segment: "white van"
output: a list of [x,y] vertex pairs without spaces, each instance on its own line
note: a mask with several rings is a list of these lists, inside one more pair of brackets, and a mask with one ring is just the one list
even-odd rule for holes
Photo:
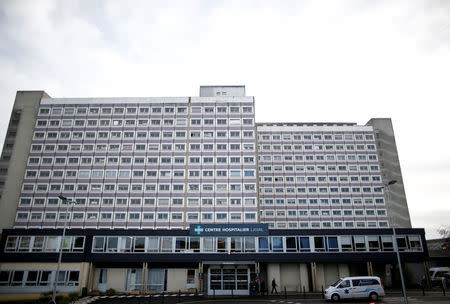
[[430,268],[430,270],[429,272],[432,285],[433,286],[441,286],[443,278],[446,278],[447,282],[446,281],[447,286],[449,283],[447,278],[450,274],[450,267],[433,267],[435,268]]
[[381,297],[385,295],[384,289],[380,278],[375,276],[360,276],[358,277],[345,277],[340,279],[325,290],[325,297],[327,300],[338,301],[341,299],[362,298],[368,298],[373,301],[377,301]]

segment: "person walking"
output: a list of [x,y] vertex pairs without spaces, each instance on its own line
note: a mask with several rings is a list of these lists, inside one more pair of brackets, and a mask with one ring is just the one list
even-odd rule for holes
[[275,278],[273,278],[272,283],[272,287],[271,294],[273,294],[275,289],[275,293],[277,294],[278,294],[278,292],[276,288],[277,285],[276,282]]

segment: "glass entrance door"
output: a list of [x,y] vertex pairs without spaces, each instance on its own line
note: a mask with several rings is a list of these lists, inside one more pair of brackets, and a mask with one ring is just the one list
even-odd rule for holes
[[236,267],[232,266],[223,267],[217,266],[213,266],[208,269],[208,294],[211,295],[215,293],[217,295],[231,295],[232,293],[236,295],[248,295],[249,291],[250,269],[245,266],[240,266]]

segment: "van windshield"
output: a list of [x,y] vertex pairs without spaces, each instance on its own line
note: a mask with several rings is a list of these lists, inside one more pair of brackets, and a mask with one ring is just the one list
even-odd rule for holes
[[335,287],[339,285],[342,281],[342,279],[339,279],[339,280],[332,284],[330,285],[333,287]]

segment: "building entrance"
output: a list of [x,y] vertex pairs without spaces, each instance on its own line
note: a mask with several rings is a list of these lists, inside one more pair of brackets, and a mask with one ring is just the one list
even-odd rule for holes
[[212,266],[208,270],[208,294],[211,295],[215,294],[218,295],[249,295],[250,271],[250,267],[244,265],[240,266]]

